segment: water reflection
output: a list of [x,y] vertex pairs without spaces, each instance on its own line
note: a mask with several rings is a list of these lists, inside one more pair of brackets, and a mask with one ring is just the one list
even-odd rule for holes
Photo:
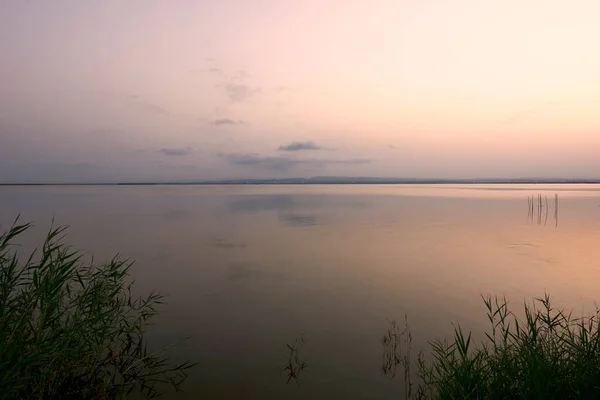
[[321,209],[329,209],[334,206],[341,209],[362,209],[369,208],[372,204],[372,200],[366,197],[348,196],[299,195],[274,194],[274,195],[255,195],[236,196],[228,205],[228,209],[232,212],[239,213],[253,213],[273,211],[296,211],[301,210],[312,211]]
[[[53,214],[58,223],[71,224],[69,242],[102,260],[120,253],[135,260],[134,277],[145,292],[156,289],[169,294],[168,304],[151,329],[159,345],[192,335],[182,358],[202,361],[200,366],[191,372],[186,398],[392,398],[400,388],[380,375],[381,344],[378,340],[385,328],[385,319],[409,314],[415,353],[428,347],[426,341],[452,334],[450,322],[457,321],[475,330],[482,324],[479,293],[504,294],[518,300],[548,292],[554,294],[562,306],[580,308],[598,299],[600,219],[590,218],[590,209],[597,211],[600,191],[555,189],[560,195],[560,208],[551,200],[555,187],[526,186],[528,192],[507,190],[479,190],[475,187],[355,186],[282,187],[186,187],[84,188],[0,188],[0,222],[10,223],[20,211],[44,232]],[[300,391],[280,377],[287,359],[286,342],[304,332],[309,342],[297,359],[311,364],[301,375]],[[533,229],[523,219],[524,198],[538,191],[544,193],[541,209],[533,195],[533,212],[528,212],[529,222],[557,226],[560,211],[561,229]]]
[[308,227],[318,225],[322,223],[319,219],[319,217],[315,215],[286,214],[282,214],[278,217],[282,223],[282,225],[294,227]]
[[254,213],[262,211],[287,210],[293,207],[294,201],[292,196],[284,195],[271,195],[269,196],[253,195],[244,196],[240,199],[235,199],[229,203],[229,210],[236,213]]
[[239,248],[243,248],[247,247],[247,244],[243,243],[238,243],[230,241],[226,239],[220,238],[214,240],[214,245],[216,248],[229,250]]
[[260,278],[264,276],[266,272],[258,265],[253,263],[233,263],[228,266],[227,271],[227,281],[234,282],[243,279],[256,278]]

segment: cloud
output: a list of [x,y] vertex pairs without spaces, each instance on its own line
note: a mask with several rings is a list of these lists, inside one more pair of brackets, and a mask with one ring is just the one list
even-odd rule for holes
[[215,67],[212,67],[203,71],[206,72],[213,74],[216,74],[221,76],[225,76],[225,72],[220,68]]
[[228,96],[231,101],[236,102],[240,102],[248,98],[261,91],[260,88],[252,88],[248,86],[240,84],[236,84],[230,83],[225,86],[226,95]]
[[393,149],[393,150],[397,149],[397,147],[393,145],[388,145],[389,149]]
[[243,124],[243,121],[239,120],[237,121],[227,118],[223,118],[221,119],[217,119],[213,121],[213,124],[217,126],[224,125],[234,125]]
[[280,156],[262,156],[253,153],[245,154],[221,154],[229,164],[237,166],[254,167],[270,170],[279,171],[286,171],[294,168],[300,165],[304,165],[308,167],[322,167],[327,165],[340,164],[366,164],[372,161],[368,159],[352,159],[342,160],[320,159],[302,159]]
[[[130,107],[139,111],[151,114],[158,115],[167,115],[169,114],[167,110],[159,106],[150,103],[137,101],[130,102]],[[139,99],[139,96],[135,97]]]
[[294,152],[292,151],[311,150],[318,150],[323,149],[315,143],[310,141],[299,142],[297,141],[289,144],[280,146],[279,149],[281,151],[289,151]]
[[187,148],[164,148],[159,150],[159,152],[165,155],[170,156],[185,156],[191,154],[191,149]]
[[300,164],[303,161],[285,157],[265,157],[254,154],[227,154],[223,156],[229,164],[238,166],[259,167],[271,170],[287,170]]

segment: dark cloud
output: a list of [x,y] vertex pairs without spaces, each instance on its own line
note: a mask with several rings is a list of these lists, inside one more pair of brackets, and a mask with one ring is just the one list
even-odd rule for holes
[[289,144],[280,146],[279,149],[281,151],[290,151],[313,150],[318,150],[323,149],[315,143],[311,141],[307,141],[301,142],[296,141]]
[[280,156],[275,157],[269,156],[262,156],[253,153],[247,154],[241,154],[221,154],[229,164],[239,166],[254,167],[271,170],[280,171],[286,171],[294,168],[300,165],[304,165],[308,167],[321,167],[334,164],[366,164],[372,161],[368,159],[329,160],[331,159],[302,159]]
[[227,154],[223,155],[229,164],[240,166],[259,167],[271,170],[287,170],[303,162],[303,161],[285,157],[265,157],[254,154]]
[[243,121],[239,120],[238,121],[227,118],[223,118],[221,119],[217,119],[213,121],[213,124],[217,126],[224,125],[234,125],[243,124]]
[[172,156],[185,156],[190,154],[191,153],[191,149],[187,148],[164,148],[159,150],[159,152],[165,155]]
[[239,102],[243,101],[248,98],[261,91],[260,88],[252,88],[248,86],[242,84],[238,84],[229,83],[225,87],[226,94],[232,102]]
[[[139,111],[151,114],[160,115],[167,115],[169,114],[167,110],[157,105],[145,102],[137,101],[133,101],[130,103],[130,107]],[[139,99],[139,96],[135,97]]]

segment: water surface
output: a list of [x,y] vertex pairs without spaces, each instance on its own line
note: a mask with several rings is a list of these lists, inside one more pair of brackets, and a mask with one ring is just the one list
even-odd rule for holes
[[[515,305],[549,291],[558,305],[587,311],[600,296],[597,288],[600,280],[600,185],[275,185],[269,186],[105,186],[0,187],[0,221],[5,228],[18,213],[38,227],[27,238],[24,248],[42,237],[54,216],[58,224],[70,224],[70,243],[103,261],[118,253],[136,260],[133,273],[141,292],[156,288],[169,294],[168,303],[152,328],[152,342],[165,344],[192,335],[175,356],[194,359],[201,363],[190,374],[186,398],[388,398],[402,395],[402,382],[381,376],[381,336],[387,328],[386,318],[402,319],[407,313],[418,351],[427,341],[452,331],[451,321],[480,332],[485,322],[485,311],[479,294],[505,294]],[[300,387],[287,384],[282,370],[287,358],[286,345],[302,333],[307,338],[302,358],[310,365],[300,378]],[[544,213],[529,215],[527,197],[542,194]],[[554,215],[554,195],[559,195],[559,216]]]

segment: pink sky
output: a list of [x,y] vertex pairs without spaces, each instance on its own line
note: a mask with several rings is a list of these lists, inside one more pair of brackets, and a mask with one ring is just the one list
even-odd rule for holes
[[[3,0],[0,6],[0,182],[33,181],[195,179],[333,175],[415,177],[600,177],[600,22],[600,3],[596,0],[367,0],[283,0],[155,1],[151,0],[45,1]],[[291,152],[279,149],[298,141]]]

